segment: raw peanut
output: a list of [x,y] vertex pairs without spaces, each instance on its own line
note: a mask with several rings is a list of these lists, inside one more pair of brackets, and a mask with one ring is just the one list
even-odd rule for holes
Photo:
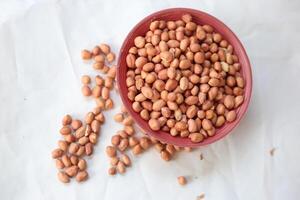
[[80,159],[78,162],[77,167],[78,165],[79,170],[85,170],[87,166],[86,161],[84,159]]
[[85,135],[86,127],[87,126],[81,126],[81,127],[77,129],[75,133],[75,137],[78,139],[84,136]]
[[95,46],[92,51],[93,56],[99,55],[101,52],[100,48],[98,47],[100,46]]
[[126,172],[126,168],[125,164],[121,161],[119,161],[116,168],[118,172],[118,173],[123,174]]
[[117,152],[116,149],[112,146],[107,146],[106,148],[106,152],[107,156],[111,157],[115,157]]
[[164,145],[160,143],[156,143],[158,144],[155,144],[155,148],[160,154],[164,148]]
[[135,132],[134,128],[131,126],[124,126],[124,130],[128,135],[132,136]]
[[60,140],[58,142],[58,146],[62,151],[66,152],[68,149],[68,143],[66,141]]
[[114,79],[116,78],[117,71],[117,67],[115,65],[113,66],[109,69],[107,73],[107,77]]
[[200,79],[198,75],[194,74],[190,76],[189,79],[192,84],[196,84],[200,82]]
[[151,88],[149,87],[142,87],[141,90],[142,93],[146,98],[151,99],[153,97],[153,93]]
[[198,97],[196,96],[190,96],[185,99],[185,103],[188,105],[195,105],[198,101]]
[[231,122],[235,120],[236,118],[236,113],[233,109],[232,111],[229,111],[226,115],[226,120],[229,122]]
[[100,44],[99,47],[101,51],[102,52],[106,55],[110,53],[110,46],[106,44]]
[[70,125],[72,121],[72,117],[71,116],[67,114],[67,115],[64,116],[62,120],[62,125],[65,126]]
[[235,100],[233,96],[229,95],[225,96],[224,100],[224,104],[226,107],[226,108],[230,109],[234,108],[235,104]]
[[104,113],[100,113],[94,118],[97,120],[101,123],[104,123],[105,119],[104,115],[102,114]]
[[106,55],[106,60],[107,58],[108,63],[112,63],[115,59],[115,54],[111,52]]
[[79,145],[76,143],[71,143],[68,150],[70,154],[75,154],[79,148]]
[[89,86],[85,85],[83,86],[82,87],[82,94],[85,96],[91,96],[92,92]]
[[59,180],[64,183],[69,183],[70,182],[70,178],[67,176],[69,175],[67,175],[63,172],[58,172],[58,174],[57,175]]
[[70,135],[64,135],[65,142],[66,141],[69,143],[71,143],[75,141],[76,139],[74,135],[72,134],[68,134]]
[[116,173],[116,168],[114,167],[110,167],[108,170],[108,174],[111,175],[115,175]]
[[135,61],[136,59],[134,55],[132,54],[128,54],[126,58],[126,63],[129,69],[130,68],[134,68],[135,66]]
[[116,166],[118,164],[119,160],[120,159],[116,157],[113,157],[110,159],[110,163],[112,166]]
[[170,79],[175,79],[176,75],[176,69],[172,67],[170,67],[169,69],[168,67],[167,74]]
[[82,126],[82,122],[79,120],[76,119],[72,121],[71,126],[73,130],[76,130]]
[[178,105],[174,102],[170,101],[167,101],[167,105],[170,110],[174,110],[173,111],[178,109]]
[[65,173],[70,177],[74,177],[78,172],[78,167],[76,166],[71,166],[65,169]]
[[202,122],[202,126],[204,130],[209,130],[213,128],[211,121],[207,119],[203,119]]
[[85,154],[88,156],[92,154],[93,152],[93,144],[92,143],[89,143],[85,144]]
[[189,135],[189,134],[188,130],[185,130],[180,132],[180,137],[188,137]]
[[78,157],[73,155],[70,157],[71,162],[73,165],[77,165],[78,163]]
[[174,155],[176,150],[175,149],[173,145],[167,144],[166,146],[166,150],[170,155]]
[[138,102],[133,102],[132,107],[135,112],[140,112],[142,109],[142,107],[140,103]]
[[79,182],[85,181],[88,177],[88,173],[85,171],[81,171],[77,173],[76,177],[76,181]]
[[231,87],[234,87],[236,84],[236,79],[232,76],[228,76],[226,80],[226,84]]
[[171,62],[174,58],[172,53],[168,51],[164,51],[160,53],[160,57],[163,61],[167,62]]
[[127,166],[130,166],[131,165],[131,161],[129,157],[125,154],[124,153],[121,157],[121,161]]
[[60,133],[63,135],[67,135],[71,133],[71,131],[72,131],[70,127],[66,126],[65,126],[60,129]]
[[186,59],[182,59],[184,60],[181,60],[179,64],[179,68],[184,70],[185,69],[189,69],[191,67],[191,63],[190,60]]
[[92,56],[91,52],[85,49],[81,51],[81,56],[83,60],[88,60],[92,58]]
[[134,39],[134,43],[137,48],[143,48],[145,45],[145,38],[140,36],[139,36]]
[[134,137],[130,137],[129,140],[129,146],[132,147],[133,147],[139,143],[138,139]]
[[140,146],[145,150],[149,148],[150,146],[150,140],[147,138],[146,137],[142,137],[140,140]]
[[83,75],[81,78],[82,85],[83,84],[85,85],[90,84],[91,80],[89,76],[87,75]]
[[[138,57],[135,61],[135,65],[137,68],[141,68],[146,64],[148,60],[144,57]],[[151,65],[146,67],[146,68],[148,69],[147,70],[153,71],[152,70],[152,66],[154,69],[154,65],[149,64]],[[151,67],[149,68],[151,69],[149,69],[147,67]]]
[[60,149],[56,149],[52,151],[52,158],[58,158],[62,156],[63,155],[63,151]]
[[63,169],[65,167],[63,163],[60,159],[56,159],[56,168],[59,169]]
[[218,92],[218,88],[216,87],[211,87],[208,93],[208,96],[209,100],[214,100],[217,96]]
[[93,112],[88,112],[86,116],[85,117],[85,123],[90,124],[91,124],[94,119],[95,116]]
[[124,118],[123,119],[123,114],[121,113],[119,113],[115,115],[114,118],[115,121],[121,123],[122,122]]
[[102,65],[99,69],[101,68],[102,69],[104,65],[105,60],[105,56],[101,54],[102,55],[98,55],[94,57],[94,59],[96,63],[100,63]]
[[218,104],[216,108],[217,114],[219,115],[223,115],[225,112],[225,106],[222,104]]
[[119,131],[118,130],[117,135],[119,135],[122,137],[120,138],[128,138],[129,137],[127,133],[123,130]]
[[111,100],[110,98],[106,100],[105,103],[105,109],[108,110],[113,108],[114,104],[112,100],[112,98]]
[[218,116],[217,119],[216,123],[215,124],[216,127],[220,127],[224,124],[226,120],[225,120],[224,116],[220,115],[222,116]]
[[178,48],[180,45],[179,41],[175,40],[174,39],[176,38],[172,39],[168,41],[167,40],[167,45],[171,48]]
[[84,134],[84,136],[89,136],[89,135],[92,131],[91,126],[88,124],[87,123],[86,128]]
[[187,181],[185,177],[183,176],[179,176],[177,179],[179,184],[182,185],[186,185]]
[[152,109],[155,111],[160,111],[162,107],[163,107],[167,104],[166,103],[164,100],[160,99],[156,101],[155,101],[152,106]]
[[212,136],[215,135],[215,128],[213,127],[212,129],[208,130],[207,129],[207,134],[208,136]]
[[113,78],[109,77],[106,77],[104,82],[104,86],[108,88],[108,89],[112,89],[113,87]]
[[161,153],[161,158],[166,161],[167,161],[171,160],[171,156],[168,151],[164,150],[163,150],[159,153]]
[[207,110],[206,113],[206,119],[210,119],[209,120],[213,118],[215,115],[214,111],[212,110]]
[[145,120],[149,120],[150,118],[150,116],[148,110],[144,109],[140,112],[140,114],[141,118]]
[[121,137],[119,135],[115,135],[113,136],[112,136],[111,140],[111,144],[115,146],[119,145],[121,140]]
[[177,87],[178,83],[176,80],[170,79],[168,80],[167,81],[165,85],[165,89],[168,91],[172,91]]
[[85,153],[85,146],[80,146],[76,153],[76,156],[80,157],[81,156]]
[[65,167],[70,167],[72,164],[70,159],[67,155],[63,155],[61,158],[61,160],[63,163]]
[[175,127],[176,130],[179,131],[183,131],[187,129],[187,124],[183,121],[178,121],[180,122],[176,122]]
[[[103,70],[104,66],[104,62],[96,62],[93,64],[93,68],[96,70]],[[97,56],[96,55],[96,57],[97,57]]]
[[84,145],[89,142],[89,138],[85,136],[81,137],[78,141],[78,142],[80,145]]
[[151,129],[155,131],[158,131],[160,128],[160,124],[158,120],[154,119],[150,119],[148,123]]
[[99,121],[97,120],[93,120],[91,124],[91,128],[93,132],[98,133],[100,129],[100,125],[101,125]]
[[201,64],[204,63],[205,57],[203,52],[197,52],[196,54],[195,52],[194,59],[195,63]]
[[189,139],[190,138],[192,142],[197,143],[198,143],[204,140],[204,136],[200,133],[192,133],[189,135]]
[[101,93],[101,87],[97,85],[92,89],[92,94],[94,98],[100,97]]
[[193,119],[189,119],[188,122],[188,131],[191,133],[196,132],[198,129],[196,121]]
[[186,77],[182,77],[180,80],[180,81],[179,85],[180,89],[184,91],[188,89],[188,85],[189,81]]
[[141,146],[138,144],[136,145],[132,148],[132,151],[135,156],[136,155],[141,154],[143,150]]
[[109,88],[105,87],[103,87],[101,93],[101,97],[105,100],[107,100],[108,99],[110,95],[109,94]]
[[118,144],[118,149],[122,152],[126,150],[129,144],[129,142],[127,138],[122,138],[124,139],[121,139],[119,146]]
[[186,112],[186,116],[189,118],[194,118],[196,115],[198,111],[197,107],[194,105],[193,105],[189,107],[188,108]]
[[211,78],[208,83],[210,86],[215,87],[219,86],[220,81],[218,80],[220,79],[215,78]]
[[244,97],[242,96],[236,96],[235,99],[235,108],[239,107],[243,102],[244,101]]

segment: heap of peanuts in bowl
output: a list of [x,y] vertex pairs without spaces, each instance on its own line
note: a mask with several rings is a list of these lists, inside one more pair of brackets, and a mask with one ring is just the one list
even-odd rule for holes
[[167,133],[173,137],[188,138],[192,143],[201,143],[207,139],[216,135],[218,130],[227,124],[234,122],[237,118],[237,111],[244,101],[244,89],[246,82],[241,71],[241,65],[238,57],[234,52],[233,46],[219,33],[211,26],[207,24],[196,24],[191,14],[183,14],[179,20],[153,20],[148,27],[148,30],[145,35],[138,35],[133,39],[133,44],[126,53],[126,63],[127,67],[126,76],[127,97],[131,103],[131,107],[134,112],[139,115],[138,117],[147,122],[148,127],[154,132],[163,132]]

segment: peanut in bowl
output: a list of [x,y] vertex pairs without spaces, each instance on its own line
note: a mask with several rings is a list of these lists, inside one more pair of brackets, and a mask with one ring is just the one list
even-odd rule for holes
[[200,11],[186,8],[174,8],[160,11],[148,16],[136,25],[128,35],[122,46],[118,62],[117,81],[122,101],[130,114],[136,122],[148,135],[166,143],[184,147],[194,147],[206,145],[215,142],[231,132],[233,128],[237,126],[247,110],[251,96],[252,84],[251,66],[246,53],[240,41],[230,29],[220,21],[212,16]]

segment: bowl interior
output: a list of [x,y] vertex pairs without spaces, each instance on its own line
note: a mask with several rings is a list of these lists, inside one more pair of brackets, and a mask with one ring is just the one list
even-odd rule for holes
[[[246,53],[240,41],[228,27],[216,18],[206,13],[197,10],[184,8],[175,8],[171,9],[168,9],[157,12],[145,18],[134,27],[128,35],[123,44],[119,55],[117,75],[117,82],[122,101],[138,125],[149,135],[166,143],[184,147],[194,147],[206,145],[216,141],[220,139],[226,135],[238,124],[245,113],[248,107],[251,95],[252,87],[252,77],[250,64]],[[176,20],[180,19],[182,15],[187,13],[191,14],[195,23],[200,24],[208,24],[212,26],[216,32],[218,32],[234,47],[234,52],[238,57],[241,64],[241,73],[245,79],[244,98],[244,102],[237,110],[237,119],[233,122],[224,124],[220,129],[216,129],[216,133],[214,136],[206,138],[202,143],[192,143],[189,138],[173,137],[168,133],[161,131],[152,131],[148,125],[148,121],[143,120],[131,107],[132,103],[127,97],[126,75],[127,69],[126,60],[126,56],[130,47],[134,46],[134,38],[137,36],[144,36],[149,29],[150,23],[155,20]]]

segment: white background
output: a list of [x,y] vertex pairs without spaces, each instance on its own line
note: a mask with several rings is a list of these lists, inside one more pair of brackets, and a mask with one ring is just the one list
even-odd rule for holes
[[[24,199],[101,199],[105,200],[122,199],[146,200],[167,199],[182,200],[195,199],[198,194],[205,193],[206,199],[215,200],[297,200],[300,195],[300,134],[299,130],[300,96],[300,53],[300,2],[296,0],[243,1],[239,0],[204,0],[198,1],[180,0],[137,0],[131,1],[111,0],[103,1],[81,0],[39,1],[31,0],[23,1],[19,0],[7,1],[1,0],[0,5],[0,183],[0,199],[7,200]],[[68,112],[78,118],[82,118],[86,112],[94,107],[94,102],[85,99],[80,92],[80,75],[94,73],[90,65],[81,61],[79,52],[84,48],[91,48],[102,41],[112,45],[114,51],[117,52],[130,29],[140,20],[153,12],[169,7],[189,7],[208,12],[226,23],[238,36],[244,45],[252,64],[254,88],[249,110],[239,126],[226,138],[212,145],[190,152],[177,153],[176,159],[170,162],[162,161],[158,153],[153,149],[133,159],[133,165],[125,175],[112,177],[107,176],[108,162],[104,150],[110,139],[111,135],[121,128],[110,118],[119,110],[120,102],[119,96],[113,95],[118,106],[111,112],[105,114],[108,122],[102,127],[101,137],[94,154],[88,161],[89,180],[81,185],[74,181],[66,186],[57,180],[55,164],[51,158],[51,152],[60,137],[58,132],[62,116]],[[188,184],[183,187],[178,185],[176,178],[180,175],[188,176]],[[274,157],[270,157],[269,150],[276,147]],[[200,151],[204,156],[204,160],[199,160]]]

